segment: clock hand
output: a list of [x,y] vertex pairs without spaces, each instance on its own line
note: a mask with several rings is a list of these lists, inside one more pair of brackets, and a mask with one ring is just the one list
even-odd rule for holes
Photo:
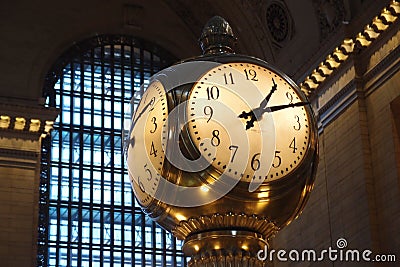
[[138,115],[133,123],[134,126],[138,120],[145,112],[148,108],[150,106],[154,104],[155,98],[153,97],[148,104],[145,105],[145,106]]
[[249,115],[251,119],[246,122],[246,130],[250,129],[250,128],[254,127],[254,122],[259,120],[264,113],[267,112],[273,112],[277,111],[291,107],[294,107],[307,105],[311,104],[308,102],[297,102],[299,103],[295,103],[283,105],[274,106],[265,108],[261,108],[259,107],[247,113],[243,112],[239,116],[246,114],[245,120]]
[[261,111],[266,107],[272,95],[277,89],[277,85],[274,80],[275,79],[272,79],[273,85],[270,91],[267,96],[263,99],[258,107],[248,112],[243,111],[243,112],[237,117],[246,119],[250,116],[252,118],[255,116],[260,115],[264,112],[261,113],[261,114],[257,114]]
[[263,113],[266,112],[273,112],[277,111],[291,107],[295,107],[308,105],[311,103],[307,102],[297,102],[299,103],[295,103],[283,105],[274,106],[263,109]]
[[[146,111],[150,106],[154,104],[155,98],[153,97],[148,104],[146,104],[137,116],[135,120],[134,120],[132,124],[131,128],[132,130],[134,126],[138,120]],[[133,136],[129,141],[128,148],[130,144],[130,146],[133,147],[135,143],[135,137]]]
[[273,86],[267,96],[263,99],[258,107],[248,112],[243,111],[243,112],[237,117],[246,119],[250,116],[250,120],[246,122],[246,130],[249,129],[254,126],[255,121],[260,119],[262,114],[266,111],[264,111],[272,95],[277,89],[277,85],[274,80],[272,77]]
[[254,109],[257,110],[259,108],[260,108],[264,109],[267,105],[272,95],[277,89],[277,85],[274,80],[272,77],[272,79],[273,85],[270,91],[266,97],[261,102],[258,108]]

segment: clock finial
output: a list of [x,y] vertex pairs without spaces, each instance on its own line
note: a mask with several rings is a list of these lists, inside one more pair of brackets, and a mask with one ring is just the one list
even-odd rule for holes
[[234,53],[234,48],[237,39],[234,35],[231,27],[227,21],[223,18],[219,16],[214,16],[207,22],[203,29],[200,39],[199,38],[201,48],[204,54]]

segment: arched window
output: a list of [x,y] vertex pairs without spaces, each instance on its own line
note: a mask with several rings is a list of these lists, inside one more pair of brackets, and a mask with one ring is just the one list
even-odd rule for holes
[[136,104],[143,93],[139,88],[151,75],[175,61],[169,54],[157,47],[140,40],[124,36],[99,36],[75,45],[64,54],[54,65],[47,77],[44,92],[47,106],[56,106],[61,111],[50,137],[43,141],[39,209],[38,254],[38,266],[185,266],[186,261],[180,249],[181,243],[150,220],[142,213],[133,195],[126,169],[122,148],[124,123],[131,121],[129,115],[124,113],[130,106],[131,97]]

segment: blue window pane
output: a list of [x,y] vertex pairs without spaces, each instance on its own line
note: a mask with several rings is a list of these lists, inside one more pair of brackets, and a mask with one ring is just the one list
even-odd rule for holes
[[[61,113],[56,122],[52,136],[49,174],[49,192],[47,266],[141,266],[166,266],[184,266],[185,260],[180,248],[181,243],[156,225],[142,213],[136,200],[133,195],[129,177],[126,171],[123,152],[124,142],[130,126],[132,114],[138,103],[151,75],[161,67],[161,59],[150,51],[134,46],[139,42],[133,41],[129,44],[100,44],[97,40],[77,47],[87,47],[79,54],[62,60],[62,70],[54,84],[55,96],[55,106],[61,109]],[[155,69],[149,70],[150,64]],[[173,265],[174,261],[182,264]],[[100,46],[90,47],[94,44]]]

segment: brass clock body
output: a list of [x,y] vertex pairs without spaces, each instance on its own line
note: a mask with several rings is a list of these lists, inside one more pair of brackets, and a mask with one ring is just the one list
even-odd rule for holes
[[[145,212],[162,226],[173,231],[178,238],[186,239],[185,229],[179,227],[183,222],[202,216],[213,216],[217,214],[240,214],[258,217],[267,220],[275,231],[290,223],[302,210],[312,188],[317,164],[317,136],[315,120],[310,105],[291,106],[274,111],[268,109],[293,103],[306,103],[307,99],[297,86],[288,77],[265,62],[251,57],[240,55],[222,55],[218,56],[205,56],[189,62],[206,61],[218,62],[218,66],[198,74],[198,78],[195,82],[176,87],[165,93],[168,110],[154,109],[146,111],[148,115],[141,118],[131,132],[131,138],[137,136],[136,127],[145,128],[145,141],[140,153],[131,156],[151,159],[139,163],[129,158],[132,147],[128,151],[128,163],[141,168],[142,175],[130,172],[134,189]],[[145,163],[153,163],[152,176],[183,187],[199,187],[209,185],[218,180],[222,173],[231,176],[236,185],[225,195],[207,205],[188,207],[165,203],[153,194],[157,191],[159,196],[166,195],[172,197],[179,194],[179,190],[166,192],[156,184],[143,191],[143,177],[146,171]],[[205,158],[209,164],[206,169],[196,172],[190,172],[178,168],[164,156],[164,149],[168,149],[168,142],[173,143],[178,141],[182,153],[189,159]],[[255,120],[253,127],[246,130],[246,123],[251,119],[239,118],[240,113],[257,108],[271,90],[275,83],[276,88],[271,97],[260,120]],[[167,135],[151,135],[150,131],[154,125],[153,120],[163,121],[173,109],[183,103],[186,108],[175,121],[168,120],[159,126]],[[230,118],[226,117],[220,121],[214,121],[211,112],[217,112],[220,104],[231,110]],[[240,148],[245,145],[248,141],[248,149],[245,154],[245,161],[240,168],[234,169],[236,165],[231,163],[241,153]],[[230,143],[228,137],[234,130],[246,134],[243,138],[243,144]],[[263,180],[253,192],[249,192],[249,184],[254,180]],[[157,159],[152,154],[152,143],[159,154]],[[224,84],[226,76],[236,84]],[[150,99],[146,99],[139,105],[138,112]],[[273,132],[260,133],[269,127],[273,127]],[[241,92],[251,87],[255,90],[249,93]],[[259,150],[262,141],[266,143],[263,150]],[[211,96],[210,90],[214,90],[214,100]],[[213,225],[204,225],[201,231]],[[218,99],[216,90],[214,86],[219,88]],[[216,135],[220,135],[220,141],[216,140]],[[261,235],[271,234],[268,230]],[[199,101],[193,101],[196,94]],[[138,141],[135,137],[135,148]],[[259,139],[260,135],[267,139]]]
[[[316,123],[310,103],[295,83],[287,76],[266,62],[249,56],[228,53],[229,29],[218,17],[217,22],[223,25],[215,30],[212,23],[203,39],[207,51],[205,55],[178,63],[155,77],[145,93],[134,116],[127,153],[128,170],[136,197],[145,213],[178,238],[185,240],[183,248],[186,255],[193,256],[193,266],[208,266],[203,264],[195,265],[216,251],[225,257],[243,251],[254,257],[258,250],[263,248],[274,234],[295,219],[302,211],[313,187],[318,161],[318,147]],[[223,34],[213,32],[224,28]],[[225,262],[231,264],[235,261],[231,259]],[[264,266],[259,262],[254,266]]]

